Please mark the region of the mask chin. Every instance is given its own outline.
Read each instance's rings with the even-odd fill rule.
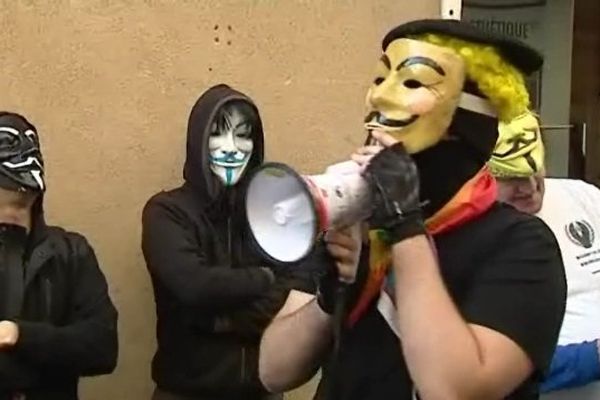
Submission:
[[[247,166],[247,161],[244,165],[236,167],[227,167],[219,165],[212,163],[211,168],[212,171],[219,179],[225,186],[233,186],[237,184],[241,178]]]

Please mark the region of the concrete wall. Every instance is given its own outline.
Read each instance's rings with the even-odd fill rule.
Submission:
[[[25,113],[37,126],[42,139],[48,167],[48,221],[83,232],[94,244],[120,314],[121,357],[117,371],[111,376],[85,381],[82,390],[84,400],[147,399],[152,388],[148,367],[154,348],[154,313],[152,296],[140,249],[140,209],[152,193],[180,184],[187,112],[200,92],[216,82],[227,82],[253,96],[262,111],[266,127],[268,158],[286,161],[306,171],[314,171],[347,155],[363,138],[361,124],[365,92],[380,51],[379,43],[383,34],[394,25],[410,19],[437,15],[438,0],[377,0],[120,0],[0,0],[0,108]]]

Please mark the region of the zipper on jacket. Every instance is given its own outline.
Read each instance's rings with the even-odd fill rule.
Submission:
[[[232,240],[231,223],[231,216],[227,216],[227,251],[228,267],[231,268],[233,267]]]
[[[52,282],[51,282],[49,277],[46,277],[43,281],[44,287],[45,307],[45,313],[44,317],[45,321],[51,321],[52,299]]]
[[[241,349],[241,368],[240,375],[241,383],[244,383],[246,380],[246,372],[245,368],[246,364],[246,349],[247,348],[243,347]]]

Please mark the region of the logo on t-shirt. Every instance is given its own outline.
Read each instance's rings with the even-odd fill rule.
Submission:
[[[579,246],[583,247],[587,249],[591,248],[594,242],[595,238],[595,233],[590,223],[584,220],[577,221],[573,221],[565,226],[565,230],[568,238],[575,244]]]

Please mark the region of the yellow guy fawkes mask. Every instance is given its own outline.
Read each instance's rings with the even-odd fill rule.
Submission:
[[[443,138],[449,126],[460,99],[465,78],[465,65],[461,57],[450,49],[411,39],[401,38],[391,42],[379,61],[375,79],[367,94],[368,113],[365,122],[366,130],[380,130],[390,134],[403,143],[410,154],[417,153],[434,145]]]
[[[519,116],[508,122],[500,122],[498,127],[499,137],[496,146],[488,164],[493,175],[500,177],[508,177],[515,178],[532,176],[544,168],[544,146],[542,140],[538,119],[533,113],[528,112]]]

